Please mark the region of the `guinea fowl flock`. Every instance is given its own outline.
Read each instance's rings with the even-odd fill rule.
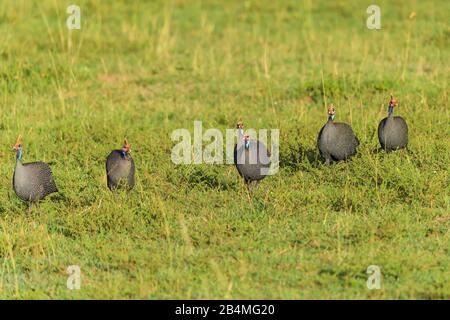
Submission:
[[[37,162],[22,164],[23,155],[21,137],[19,136],[13,148],[16,154],[16,163],[13,178],[13,190],[21,200],[31,203],[36,203],[52,193],[58,192],[49,164],[42,162]],[[234,162],[239,174],[244,180],[247,187],[257,184],[267,176],[270,166],[270,153],[261,141],[251,139],[249,135],[244,133],[244,124],[240,120],[237,124],[238,140],[234,148]],[[351,127],[347,123],[334,122],[336,111],[331,104],[328,108],[328,119],[325,125],[321,128],[317,140],[317,146],[322,157],[328,166],[334,161],[346,160],[355,155],[360,144]],[[134,161],[130,154],[131,146],[125,138],[122,148],[111,152],[106,159],[106,166],[107,186],[111,190],[121,189],[130,190],[135,186],[135,166]],[[392,115],[397,104],[395,98],[391,96],[388,109],[388,116],[379,122],[378,131],[378,137],[382,149],[389,152],[408,147],[408,127],[405,120],[401,117]]]

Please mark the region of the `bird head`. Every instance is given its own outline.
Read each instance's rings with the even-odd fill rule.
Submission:
[[[123,145],[122,150],[123,155],[126,156],[131,150],[131,146],[128,142],[126,138],[125,137]]]
[[[395,97],[392,95],[391,94],[391,98],[389,103],[388,112],[391,113],[393,112],[394,108],[395,106],[396,108],[397,104]]]
[[[250,136],[249,134],[245,134],[243,140],[244,140],[244,144],[246,149],[249,149],[250,145]]]
[[[336,112],[334,107],[331,103],[331,106],[330,104],[327,110],[329,120],[334,120],[335,114]]]
[[[238,130],[239,135],[243,135],[244,129],[244,125],[242,121],[240,120],[239,120],[236,125],[236,127]]]
[[[14,146],[13,145],[13,149],[16,153],[16,158],[17,160],[21,160],[22,158],[22,139],[21,135],[19,135]]]

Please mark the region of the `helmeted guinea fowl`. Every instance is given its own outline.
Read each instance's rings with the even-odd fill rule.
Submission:
[[[317,144],[321,155],[325,160],[327,165],[334,161],[346,160],[357,153],[356,149],[359,144],[358,140],[353,132],[352,128],[346,123],[334,123],[335,111],[334,107],[331,104],[328,108],[328,121],[319,132]]]
[[[48,195],[55,192],[59,192],[54,181],[51,170],[48,164],[43,162],[38,162],[22,164],[22,156],[23,154],[21,141],[21,137],[19,136],[16,143],[13,148],[16,153],[16,164],[13,179],[13,188],[17,196],[24,201],[34,203],[43,199]]]
[[[234,163],[239,173],[244,179],[247,186],[250,186],[253,181],[258,184],[260,180],[264,179],[268,174],[270,166],[270,153],[262,142],[258,140],[252,140],[249,135],[244,134],[244,125],[240,120],[237,124],[238,134],[238,142],[235,146],[234,151]]]
[[[134,161],[130,155],[130,151],[131,147],[126,138],[123,145],[122,150],[113,150],[109,155],[106,161],[107,183],[109,190],[124,188],[130,190],[134,187],[135,183],[134,175],[135,173],[135,168]]]
[[[408,145],[408,127],[406,121],[401,117],[393,115],[394,108],[397,104],[395,99],[392,95],[388,107],[388,117],[384,118],[379,124],[378,129],[378,137],[382,148],[388,152],[404,148]]]

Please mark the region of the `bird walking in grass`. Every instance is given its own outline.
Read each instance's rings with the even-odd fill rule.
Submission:
[[[402,117],[393,115],[394,111],[394,107],[397,105],[395,97],[391,96],[388,108],[388,117],[384,118],[379,124],[378,129],[378,136],[381,147],[387,152],[395,151],[396,150],[406,148],[408,143],[408,127],[406,121]]]
[[[357,146],[359,145],[359,141],[353,132],[352,128],[347,123],[335,123],[334,121],[336,110],[331,104],[328,108],[328,121],[322,128],[319,133],[317,143],[321,156],[324,158],[327,165],[334,161],[346,160],[357,153]]]
[[[270,168],[270,153],[262,141],[250,139],[250,135],[244,134],[244,125],[240,120],[237,124],[238,134],[238,142],[235,146],[234,151],[234,162],[240,176],[244,178],[245,183],[248,188],[253,184],[257,186],[259,182],[267,176]]]
[[[50,194],[58,191],[56,184],[55,184],[51,170],[48,164],[43,162],[38,162],[23,164],[22,161],[23,154],[22,147],[21,136],[19,136],[13,148],[16,154],[16,164],[13,179],[13,188],[17,196],[22,200],[31,203],[35,203],[43,199]]]
[[[120,189],[125,189],[130,190],[134,187],[135,183],[135,166],[134,161],[130,155],[131,147],[126,138],[125,139],[121,150],[113,150],[107,158],[106,163],[107,183],[109,190]]]

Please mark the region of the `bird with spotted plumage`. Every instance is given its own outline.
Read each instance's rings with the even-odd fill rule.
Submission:
[[[244,182],[249,189],[252,184],[257,186],[261,180],[265,178],[268,175],[270,166],[270,154],[263,142],[250,138],[249,134],[244,134],[244,125],[241,120],[237,123],[238,135],[238,142],[235,146],[234,151],[234,162],[240,176],[244,178]]]
[[[324,159],[327,165],[334,161],[338,161],[345,160],[353,156],[357,153],[357,149],[359,142],[352,129],[351,126],[345,123],[334,122],[336,112],[334,106],[330,105],[328,108],[328,121],[322,128],[319,133],[317,141],[317,145],[321,155]]]
[[[17,196],[23,201],[31,203],[36,203],[43,199],[48,195],[52,193],[58,192],[50,167],[47,163],[41,162],[37,162],[22,164],[23,153],[21,136],[19,136],[13,148],[16,154],[16,164],[13,179],[13,188]]]
[[[113,150],[108,156],[106,162],[107,185],[110,190],[121,189],[131,190],[135,184],[135,166],[134,161],[130,154],[131,150],[131,146],[125,138],[122,149],[118,150]]]
[[[396,98],[392,95],[389,102],[388,111],[388,116],[382,120],[379,124],[378,129],[378,136],[381,147],[387,152],[389,152],[401,149],[406,148],[408,144],[408,126],[406,122],[402,117],[398,116],[394,116],[394,109],[397,105]]]

